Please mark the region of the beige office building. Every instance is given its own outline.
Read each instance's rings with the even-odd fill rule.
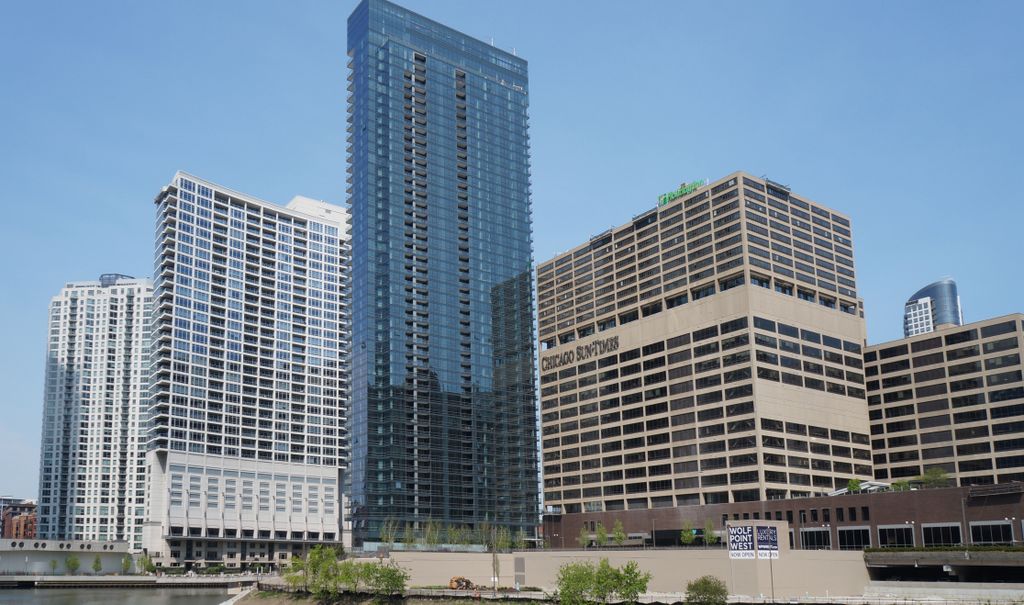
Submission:
[[[856,288],[850,220],[773,182],[738,172],[711,183],[690,183],[659,197],[657,207],[538,266],[538,298],[545,504],[562,513],[612,511],[796,497],[845,487],[850,478],[872,478],[861,349],[866,331]]]
[[[1013,314],[868,347],[865,351],[868,399],[875,478],[886,481],[912,480],[931,468],[941,468],[959,485],[979,485],[1024,480],[1024,386],[1020,351],[1024,341],[1023,314]]]

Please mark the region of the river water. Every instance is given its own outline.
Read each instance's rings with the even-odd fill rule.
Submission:
[[[230,598],[226,589],[210,588],[134,588],[122,589],[88,588],[77,589],[61,588],[38,588],[34,589],[0,589],[0,604],[5,605],[132,605],[218,605]]]

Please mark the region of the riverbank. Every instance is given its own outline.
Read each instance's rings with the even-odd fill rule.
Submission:
[[[28,575],[0,575],[0,589],[39,588],[88,588],[92,589],[105,588],[221,588],[226,589],[254,585],[256,581],[256,576],[248,575],[207,576],[188,577],[176,576],[110,575],[106,576]]]

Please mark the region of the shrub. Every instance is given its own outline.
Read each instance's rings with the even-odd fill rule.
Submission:
[[[706,575],[692,581],[687,584],[686,595],[686,603],[689,605],[725,605],[728,597],[728,590],[724,582],[718,578],[710,575]]]
[[[652,576],[650,572],[642,572],[635,561],[629,561],[623,567],[618,570],[617,587],[616,592],[620,600],[629,605],[636,603],[640,595],[646,593],[649,582]]]
[[[560,605],[583,605],[587,603],[594,580],[594,564],[587,562],[576,562],[562,565],[559,570],[557,578],[557,595]]]
[[[370,563],[368,569],[366,580],[367,586],[377,597],[389,597],[395,595],[401,595],[404,591],[410,575],[405,570],[393,563],[386,564],[380,563]]]
[[[608,538],[608,532],[602,522],[598,522],[595,532],[595,542],[598,548],[603,548],[607,544]]]
[[[80,562],[77,556],[73,554],[71,554],[66,557],[65,562],[65,566],[69,573],[73,575],[76,573],[80,566]]]
[[[99,555],[96,555],[93,562],[91,567],[95,575],[102,571],[102,562]]]
[[[583,605],[589,602],[607,603],[616,599],[628,604],[635,603],[640,595],[646,592],[651,573],[641,572],[636,561],[627,562],[621,569],[611,566],[607,559],[601,559],[598,565],[587,561],[564,564],[559,570],[557,582],[558,588],[557,597],[561,605]]]
[[[132,565],[132,560],[131,556],[126,554],[123,557],[121,561],[121,568],[122,574],[126,575],[130,572]]]
[[[683,545],[688,546],[694,543],[696,536],[692,522],[686,520],[683,524],[683,528],[680,533],[680,541]]]

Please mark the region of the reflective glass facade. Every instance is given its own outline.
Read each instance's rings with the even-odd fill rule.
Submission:
[[[904,324],[904,333],[906,337],[932,332],[940,326],[958,326],[963,325],[963,317],[956,285],[954,280],[947,278],[928,285],[921,289],[908,299],[905,305]]]
[[[352,494],[355,544],[376,541],[381,524],[388,521],[421,529],[427,521],[476,527],[489,522],[532,533],[538,510],[536,435],[532,332],[531,231],[527,121],[527,62],[388,2],[366,0],[349,16],[349,188],[353,219],[353,309]]]

